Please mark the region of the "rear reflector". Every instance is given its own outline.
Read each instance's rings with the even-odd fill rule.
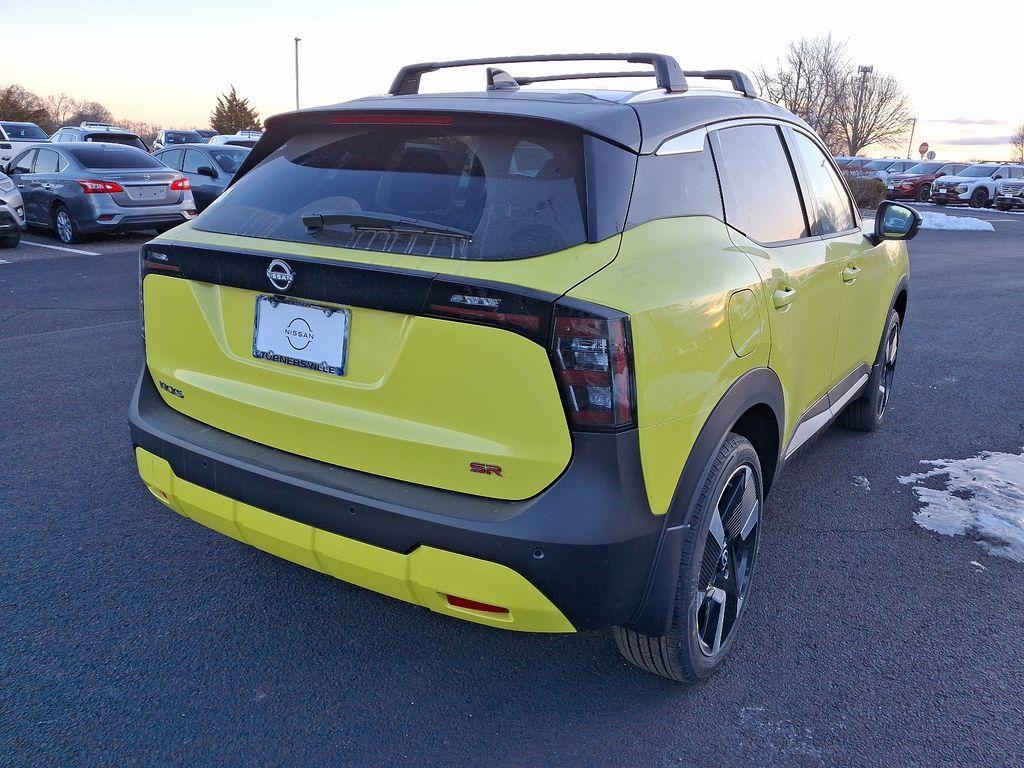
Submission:
[[[484,612],[498,614],[509,614],[509,609],[502,607],[488,604],[456,596],[450,594],[445,596],[450,606]]]
[[[399,114],[379,115],[353,114],[351,115],[338,115],[330,118],[330,122],[334,124],[366,124],[413,125],[451,125],[453,121],[452,115],[403,115]]]

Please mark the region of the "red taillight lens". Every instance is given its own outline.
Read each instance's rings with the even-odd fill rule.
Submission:
[[[563,301],[555,306],[551,347],[553,362],[560,381],[569,417],[573,427],[586,430],[617,430],[635,426],[635,401],[628,316],[610,310],[602,314],[569,305]]]
[[[171,183],[170,188],[171,190],[182,191],[190,190],[191,186],[190,181],[186,176],[175,180]]]
[[[447,601],[451,606],[483,612],[498,614],[509,614],[508,608],[484,603],[448,594],[446,595]]]
[[[116,193],[124,192],[123,186],[115,182],[99,180],[78,180],[77,182],[81,187],[85,194]]]

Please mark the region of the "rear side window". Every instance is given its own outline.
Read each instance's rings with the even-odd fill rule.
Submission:
[[[53,174],[58,172],[60,164],[57,152],[51,150],[39,149],[35,164],[34,172],[38,174]]]
[[[107,146],[102,147],[79,145],[66,151],[87,169],[125,169],[164,168],[164,165],[143,151],[128,147]]]
[[[250,151],[244,148],[230,147],[223,147],[221,148],[210,148],[209,153],[217,164],[224,172],[232,175],[238,171],[242,163]]]
[[[802,238],[808,234],[792,168],[778,129],[769,125],[745,125],[716,131],[718,144],[715,150],[715,159],[722,180],[726,219],[729,224],[755,241],[767,244]]]
[[[195,224],[198,229],[240,235],[425,256],[479,260],[501,260],[528,257],[561,250],[587,241],[583,138],[577,130],[547,124],[455,118],[463,124],[346,127],[328,132],[308,132],[291,138],[235,184],[219,202],[200,215]],[[416,220],[414,226],[433,230],[412,234],[394,220]],[[307,229],[303,216],[325,216],[322,228]],[[327,223],[332,213],[350,220]]]
[[[807,176],[807,181],[810,187],[805,201],[807,208],[808,217],[811,221],[811,233],[817,235],[828,235],[854,229],[855,222],[850,201],[840,180],[833,170],[828,158],[810,138],[799,132],[793,131],[795,147]]]
[[[724,219],[721,193],[718,179],[707,138],[700,152],[643,156],[638,159],[635,184],[626,227],[633,227],[648,221],[664,218],[686,216],[710,216],[720,220]]]

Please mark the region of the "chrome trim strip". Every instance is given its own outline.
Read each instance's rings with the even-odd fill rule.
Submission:
[[[655,153],[659,156],[702,152],[706,144],[708,132],[706,128],[697,128],[669,139],[662,143]]]
[[[812,437],[834,420],[842,410],[862,389],[870,377],[870,370],[866,365],[862,365],[847,376],[828,393],[810,408],[796,427],[784,455],[786,460]],[[829,403],[828,407],[822,410],[823,401]],[[842,391],[841,395],[833,396],[838,391]],[[852,381],[848,386],[843,386]]]

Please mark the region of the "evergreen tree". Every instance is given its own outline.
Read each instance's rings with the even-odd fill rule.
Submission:
[[[220,134],[233,134],[241,130],[262,130],[262,125],[258,112],[250,106],[248,99],[238,97],[234,86],[232,84],[229,91],[217,98],[217,105],[210,118],[210,127]]]

